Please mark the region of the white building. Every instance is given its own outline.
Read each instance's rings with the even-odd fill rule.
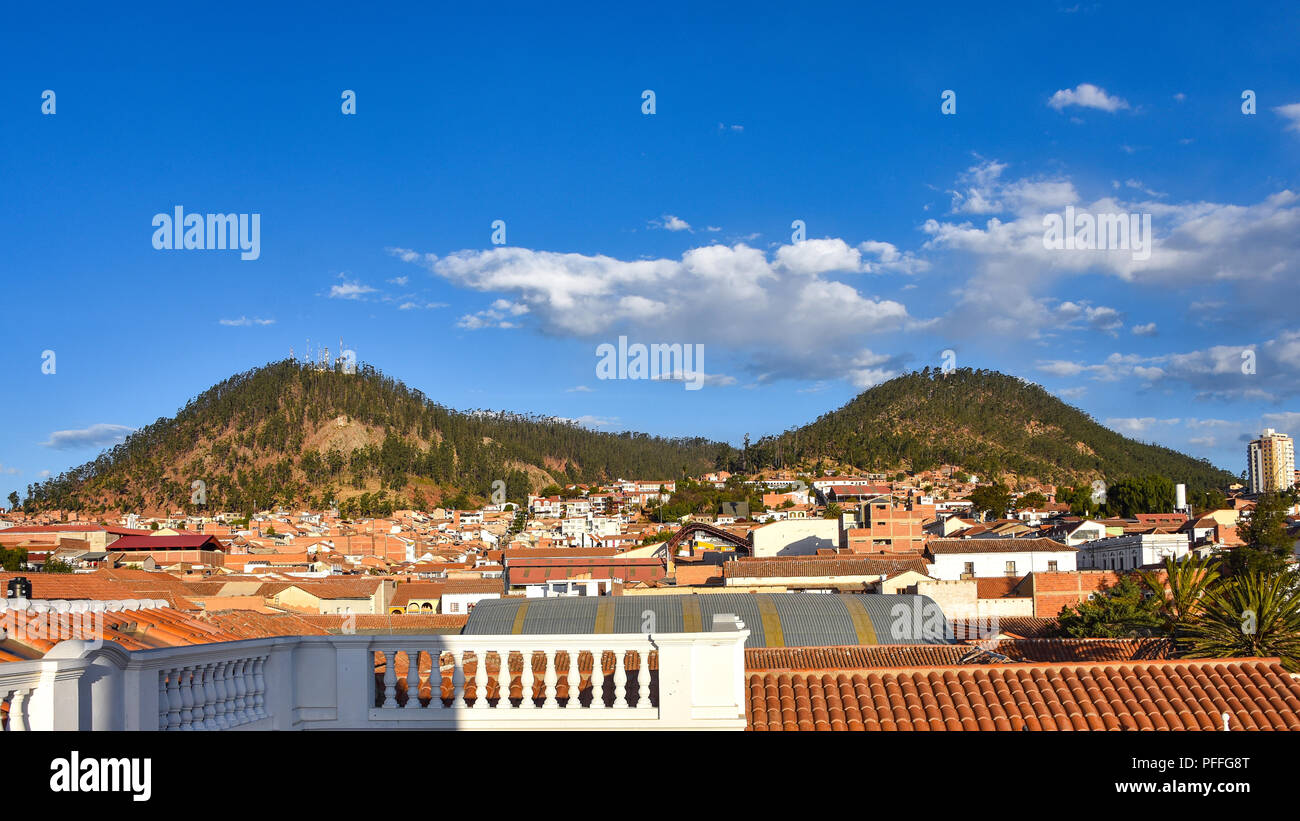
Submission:
[[[1079,547],[1079,565],[1081,569],[1132,570],[1140,567],[1164,564],[1165,558],[1184,559],[1190,550],[1189,533],[1130,533],[1087,542]]]
[[[1031,572],[1071,572],[1077,569],[1077,548],[1046,538],[1024,538],[1020,539],[933,539],[925,545],[929,574],[933,579],[952,580],[1014,576],[1019,577]]]
[[[607,578],[603,579],[570,579],[548,580],[544,582],[533,584],[524,584],[523,589],[527,598],[579,597],[594,596],[605,596],[610,595],[613,588],[614,579]]]
[[[839,546],[840,524],[839,519],[787,519],[758,527],[751,531],[754,557],[765,557],[799,555],[814,555],[820,549],[837,550]]]
[[[1247,450],[1249,491],[1254,494],[1286,490],[1293,486],[1295,477],[1295,458],[1294,443],[1290,436],[1278,433],[1272,427],[1263,430],[1260,437],[1250,442]]]

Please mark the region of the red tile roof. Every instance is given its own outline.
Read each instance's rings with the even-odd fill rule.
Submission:
[[[1134,663],[997,665],[939,669],[931,668],[854,671],[827,670],[808,673],[753,672],[747,676],[747,717],[752,730],[1154,730],[1220,730],[1223,713],[1228,712],[1230,729],[1300,730],[1300,681],[1288,674],[1276,659],[1233,659],[1229,660],[1175,660]]]

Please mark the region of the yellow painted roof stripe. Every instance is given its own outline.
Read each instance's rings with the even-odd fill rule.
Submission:
[[[769,595],[759,594],[755,596],[764,633],[766,647],[785,647],[783,632],[780,619],[774,603]]]
[[[693,633],[694,632],[701,632],[702,617],[699,603],[697,597],[693,596],[684,596],[682,600],[683,632]]]
[[[512,634],[518,635],[522,633],[525,619],[529,604],[528,602],[523,602],[518,606],[512,627]]]
[[[598,605],[593,633],[600,634],[614,633],[615,611],[614,602],[609,598],[603,598]]]
[[[853,596],[840,596],[844,604],[852,622],[860,645],[872,645],[877,644],[878,640],[874,625],[861,600]]]

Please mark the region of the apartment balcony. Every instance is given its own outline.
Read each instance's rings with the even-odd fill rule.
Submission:
[[[0,663],[0,693],[5,730],[500,730],[740,730],[744,728],[744,642],[750,633],[736,616],[718,616],[711,632],[668,634],[542,635],[465,636],[351,635],[279,637],[128,652],[116,643],[63,640],[40,660]]]

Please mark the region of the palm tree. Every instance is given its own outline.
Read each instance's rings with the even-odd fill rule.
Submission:
[[[1189,651],[1187,655],[1194,658],[1271,657],[1281,658],[1283,666],[1293,672],[1300,672],[1300,596],[1296,596],[1297,570],[1287,570],[1279,573],[1245,572],[1222,581],[1207,592],[1203,600],[1203,616],[1187,630]]]
[[[1219,577],[1219,562],[1193,555],[1180,562],[1171,557],[1166,557],[1163,580],[1157,572],[1142,570],[1139,575],[1143,583],[1159,600],[1159,606],[1156,612],[1163,624],[1164,631],[1172,640],[1177,641],[1184,636],[1188,627],[1197,619],[1204,607],[1203,595]]]

